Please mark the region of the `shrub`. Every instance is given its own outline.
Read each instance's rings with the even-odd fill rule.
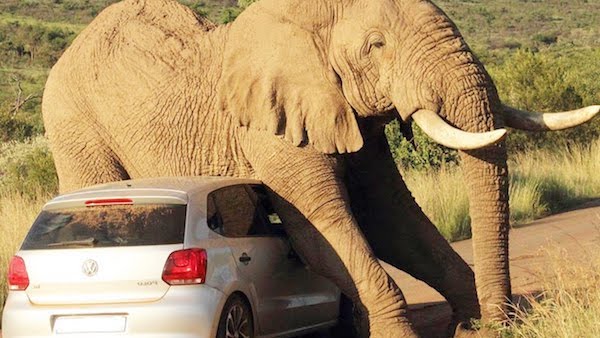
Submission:
[[[257,1],[255,0],[237,0],[237,4],[240,8],[244,9],[251,5],[253,3]]]
[[[234,21],[241,12],[242,11],[240,8],[234,7],[226,7],[221,13],[219,19],[222,24],[226,24]]]
[[[193,11],[201,17],[207,17],[208,15],[209,14],[207,8],[206,10],[206,5],[204,1],[199,1],[190,5],[189,6]]]
[[[585,93],[577,83],[578,79],[570,76],[568,71],[574,71],[564,58],[553,56],[549,54],[534,53],[527,50],[519,50],[507,59],[505,63],[497,67],[489,67],[490,72],[493,76],[502,100],[512,106],[532,111],[547,112],[575,109],[583,106]],[[600,136],[600,123],[597,118],[595,122],[576,128],[559,132],[514,132],[509,135],[508,141],[509,147],[518,150],[523,150],[532,147],[540,147],[553,148],[578,144],[586,143]]]
[[[397,120],[386,126],[386,133],[392,154],[395,160],[401,167],[405,168],[421,170],[422,169],[437,169],[447,164],[455,164],[459,162],[458,153],[454,150],[442,146],[433,141],[415,124],[412,125],[414,137],[410,141],[402,133],[400,124]]]
[[[49,150],[47,140],[41,136],[24,142],[11,142],[0,145],[0,191],[16,191],[28,196],[34,196],[40,193],[45,194],[53,194],[57,192],[58,180],[55,169],[53,159]]]
[[[13,118],[8,114],[0,113],[0,142],[5,142],[13,140],[17,141],[21,141],[33,136],[36,132],[35,126],[30,123],[19,115]]]
[[[40,67],[50,67],[56,62],[68,45],[75,38],[75,32],[71,30],[54,27],[37,23],[29,24],[16,20],[6,23],[0,23],[0,34],[2,42],[0,45],[0,57],[1,63],[15,66],[34,65]]]
[[[534,35],[533,38],[534,41],[537,42],[547,45],[555,44],[558,40],[558,35],[555,33],[540,33]]]

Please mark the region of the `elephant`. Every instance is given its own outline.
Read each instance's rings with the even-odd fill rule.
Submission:
[[[55,160],[61,193],[90,185],[133,178],[206,175],[257,178],[266,184],[295,249],[310,268],[333,281],[363,314],[361,332],[372,337],[417,337],[407,315],[407,304],[400,288],[381,266],[380,259],[427,283],[447,299],[453,311],[451,327],[478,317],[487,324],[506,321],[511,291],[508,257],[509,208],[506,127],[528,130],[560,130],[588,122],[600,111],[600,105],[567,112],[540,114],[518,110],[502,104],[492,79],[446,14],[428,0],[259,0],[247,8],[232,24],[215,25],[173,0],[124,0],[103,10],[62,55],[49,74],[42,102],[43,120]],[[450,246],[415,201],[393,159],[384,132],[385,125],[397,118],[404,126],[414,122],[435,141],[459,151],[470,201],[474,254],[474,272]]]

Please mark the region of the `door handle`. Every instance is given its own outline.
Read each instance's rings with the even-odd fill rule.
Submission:
[[[239,261],[246,265],[248,265],[251,260],[251,257],[247,255],[248,254],[244,252],[239,258]]]

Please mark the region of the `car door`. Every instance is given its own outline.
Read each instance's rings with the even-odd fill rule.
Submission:
[[[219,189],[208,195],[208,223],[210,228],[224,236],[233,254],[240,275],[253,291],[254,306],[261,335],[278,333],[294,329],[296,325],[291,319],[290,314],[289,283],[291,278],[287,269],[288,254],[290,250],[289,245],[284,238],[271,235],[261,215],[260,210],[250,196],[246,185],[236,185]]]
[[[285,273],[286,287],[285,294],[288,301],[286,311],[296,327],[309,327],[337,320],[339,305],[339,290],[332,282],[309,269],[295,253],[291,247],[287,238],[282,221],[274,209],[264,185],[250,185],[250,196],[258,206],[258,211],[263,221],[267,224],[268,232],[284,241],[288,252],[286,259],[282,261],[281,271]]]

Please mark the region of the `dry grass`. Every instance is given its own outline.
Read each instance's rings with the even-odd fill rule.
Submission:
[[[420,171],[408,171],[403,173],[407,184],[409,188],[424,211],[438,228],[443,236],[450,240],[456,240],[465,238],[469,238],[471,233],[470,229],[469,202],[461,172],[455,168],[444,168],[437,171],[432,170]]]
[[[540,295],[526,297],[529,304],[528,310],[515,309],[516,321],[506,328],[500,330],[503,337],[521,337],[525,338],[550,337],[564,338],[585,337],[600,337],[600,254],[589,252],[582,257],[569,257],[568,253],[557,249],[553,249],[549,251],[550,256],[549,265],[544,267],[544,271],[540,271],[541,286],[543,291]]]
[[[569,149],[543,150],[532,151],[514,156],[509,161],[511,224],[517,225],[579,204],[588,200],[600,198],[600,146],[600,138],[587,146],[574,146]],[[451,167],[436,171],[407,171],[403,173],[408,185],[417,201],[447,239],[453,241],[470,237],[469,204],[465,185],[460,169]]]
[[[5,299],[7,287],[6,280],[7,265],[10,259],[18,249],[26,233],[42,206],[51,196],[40,194],[33,198],[16,193],[5,192],[0,194],[0,273],[2,277],[0,279],[0,314],[1,314]]]

